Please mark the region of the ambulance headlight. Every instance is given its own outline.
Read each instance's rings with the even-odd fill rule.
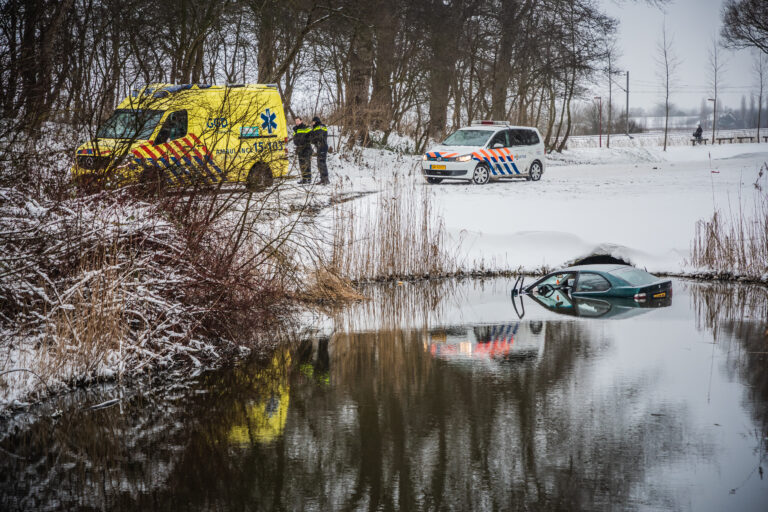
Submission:
[[[463,155],[456,158],[456,161],[459,162],[467,162],[471,160],[472,159],[472,155],[470,154],[466,154],[468,155]]]

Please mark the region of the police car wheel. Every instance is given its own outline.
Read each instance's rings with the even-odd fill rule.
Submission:
[[[542,167],[540,162],[535,161],[530,166],[528,179],[532,181],[537,181],[541,179],[542,173]]]
[[[246,188],[250,191],[261,191],[273,185],[273,176],[270,167],[262,162],[258,162],[250,169],[246,182]]]
[[[472,182],[478,185],[483,185],[487,183],[490,179],[490,171],[487,165],[482,163],[478,164],[473,173]]]
[[[427,176],[426,181],[430,184],[438,184],[442,182],[443,180],[442,178],[428,177]]]

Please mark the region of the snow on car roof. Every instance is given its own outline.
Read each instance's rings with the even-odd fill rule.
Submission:
[[[522,129],[537,130],[537,128],[529,126],[502,125],[478,124],[466,126],[459,128],[459,130],[483,130],[494,131],[502,129]]]
[[[568,267],[558,272],[571,271],[579,271],[592,270],[602,272],[607,272],[609,273],[620,269],[631,268],[636,268],[627,265],[617,264],[587,264],[583,265],[579,265]]]

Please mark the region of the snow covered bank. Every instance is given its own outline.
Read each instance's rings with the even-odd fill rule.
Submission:
[[[749,208],[755,199],[752,185],[762,164],[768,160],[768,144],[733,144],[711,147],[673,147],[664,152],[660,147],[575,149],[548,156],[548,168],[540,182],[511,181],[479,186],[447,182],[437,186],[424,185],[434,194],[433,203],[450,236],[450,242],[458,250],[460,265],[465,269],[536,271],[559,266],[594,253],[614,255],[653,272],[668,273],[694,273],[708,270],[687,265],[697,222],[711,217],[715,209],[727,211],[743,206]],[[330,172],[346,189],[372,191],[394,174],[422,182],[419,169],[420,157],[398,155],[384,150],[363,150],[359,157],[366,165],[356,165],[343,155],[332,155]],[[359,200],[373,203],[375,194]]]

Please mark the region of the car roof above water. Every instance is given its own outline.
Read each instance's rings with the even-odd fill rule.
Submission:
[[[587,271],[607,272],[608,273],[627,268],[636,268],[628,265],[616,264],[587,264],[585,265],[577,265],[565,268],[559,271],[555,271],[554,273],[560,272]]]

